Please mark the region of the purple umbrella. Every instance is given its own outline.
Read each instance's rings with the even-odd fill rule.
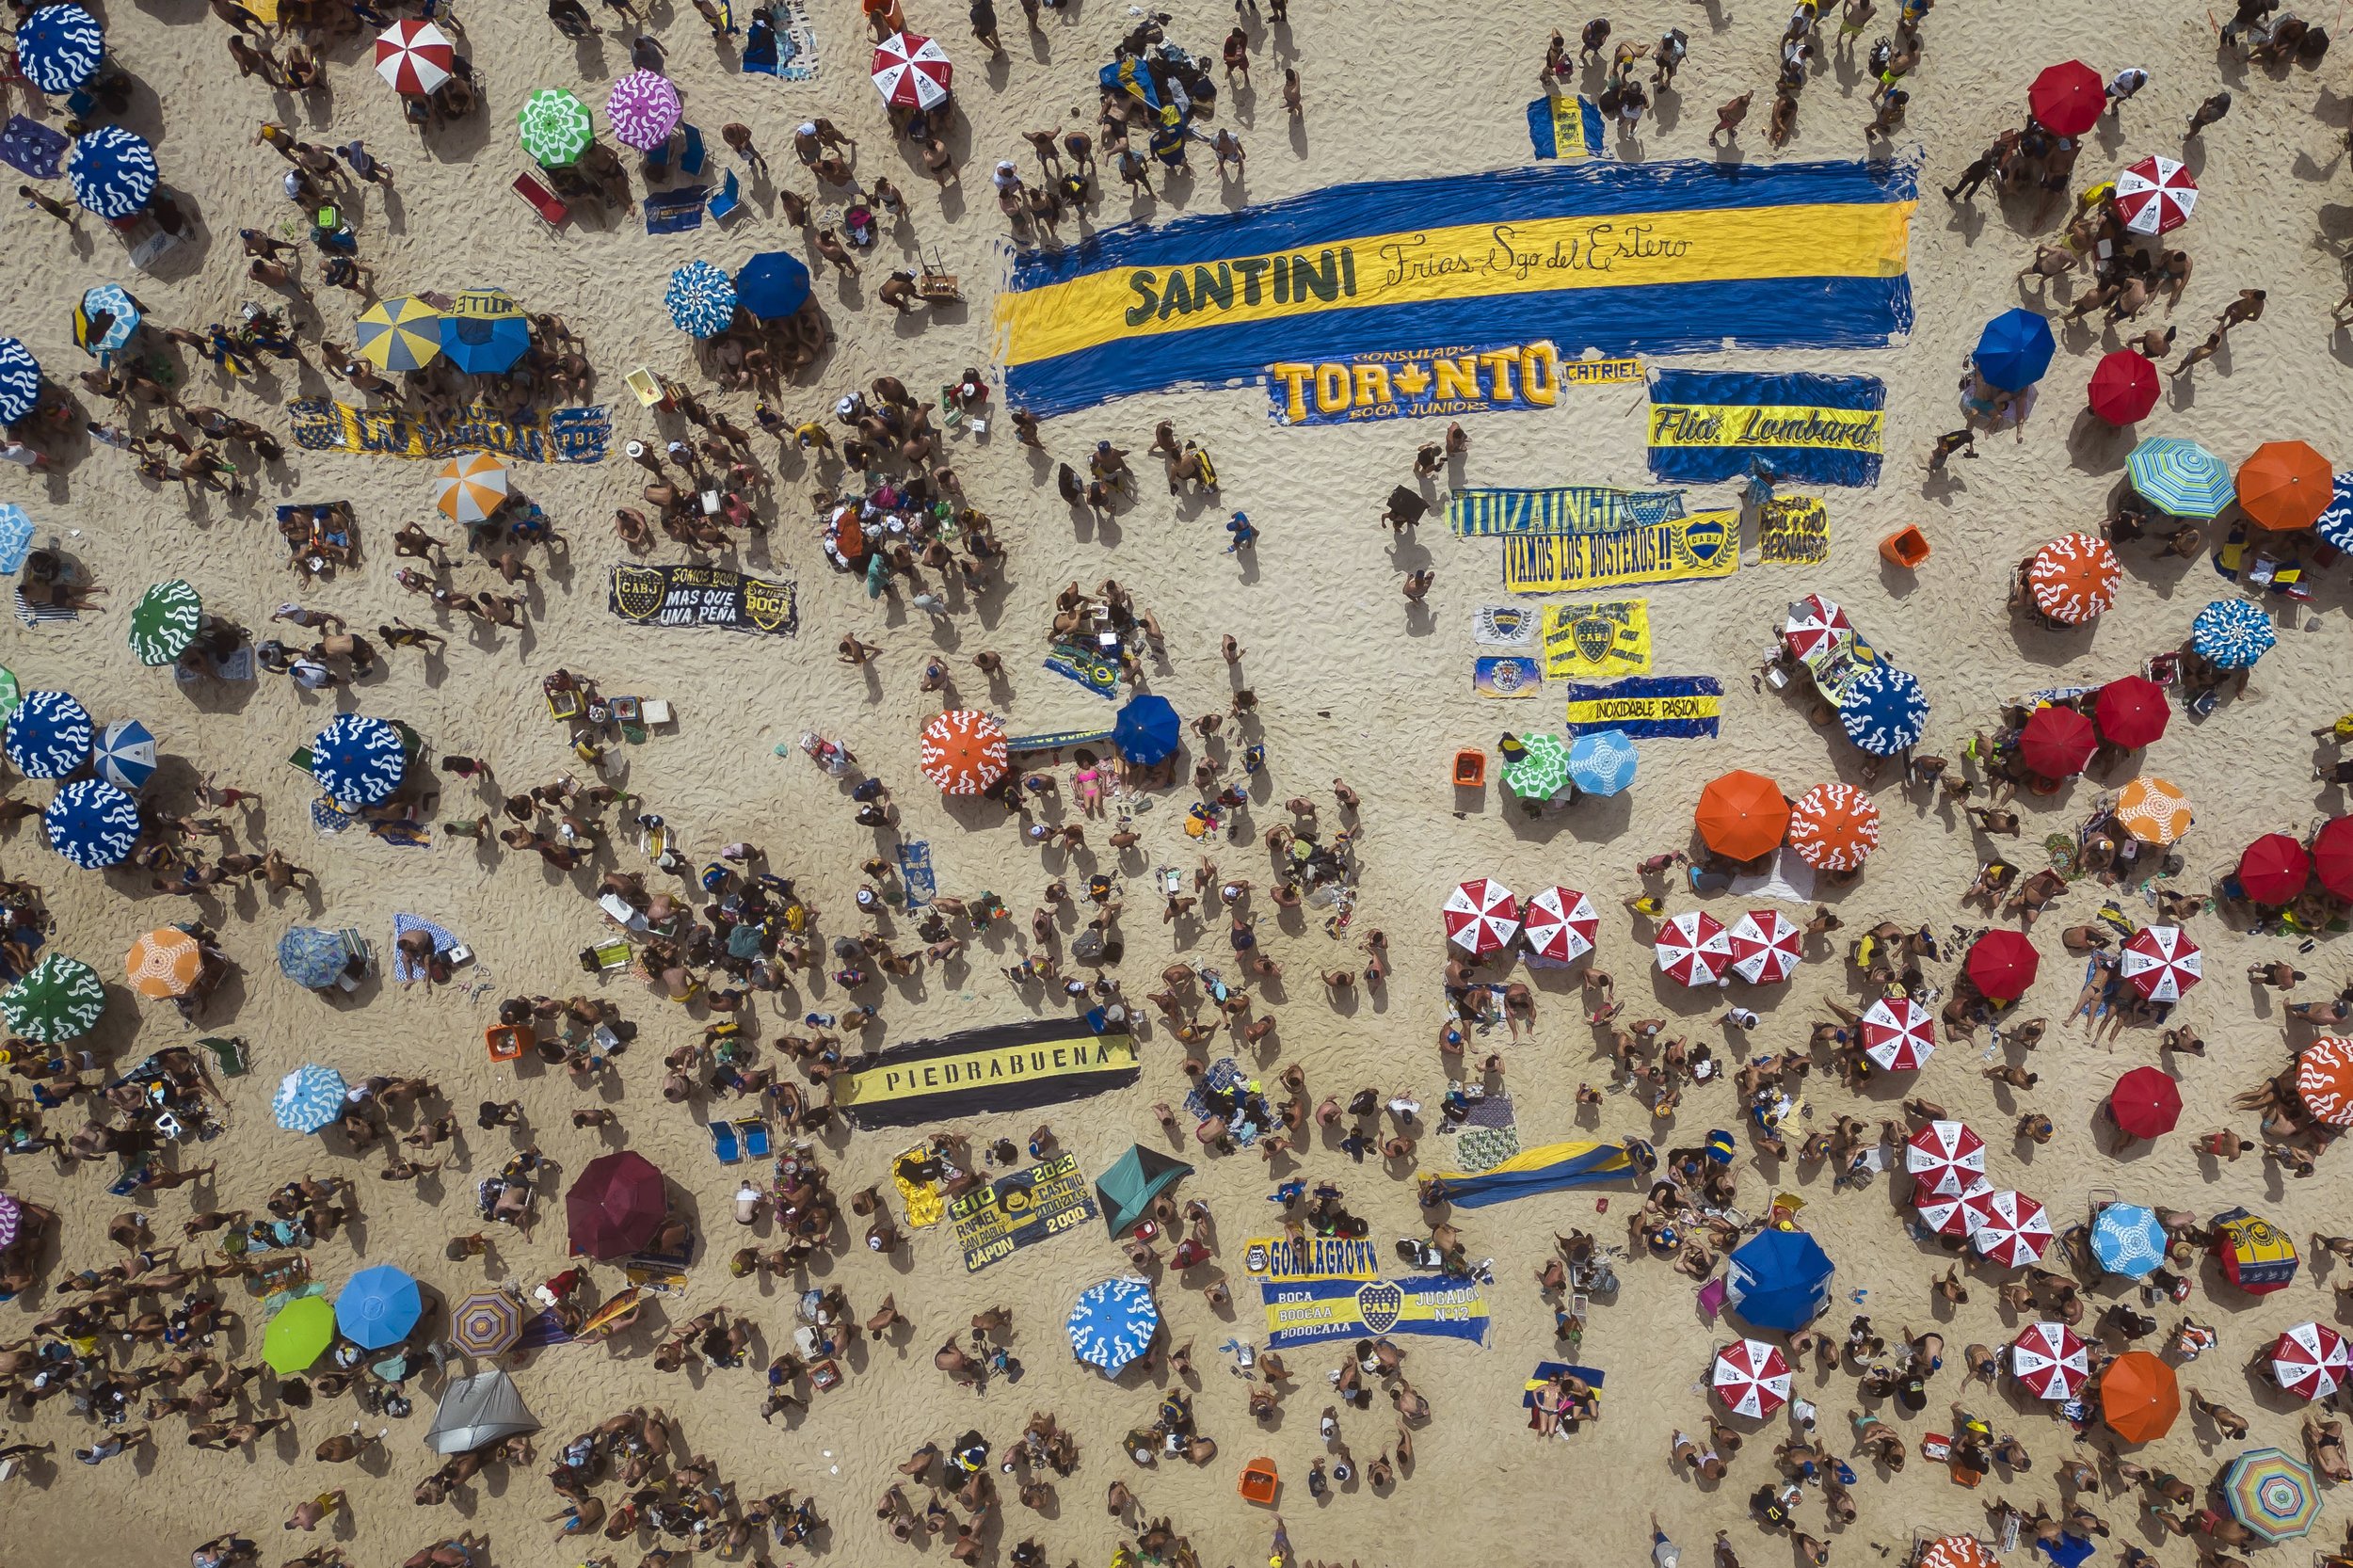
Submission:
[[[21,1231],[22,1210],[17,1201],[5,1193],[0,1193],[0,1249],[14,1245]]]
[[[616,81],[606,102],[606,116],[615,137],[635,149],[648,152],[661,146],[671,135],[682,118],[682,108],[675,85],[655,71],[634,71]]]

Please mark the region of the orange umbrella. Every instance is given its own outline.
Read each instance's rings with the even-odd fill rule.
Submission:
[[[973,710],[950,710],[936,716],[922,730],[919,745],[919,768],[925,778],[948,794],[977,794],[996,784],[1006,773],[1008,765],[1006,740],[1001,727],[989,715]]]
[[[1856,870],[1879,843],[1881,814],[1875,804],[1862,791],[1842,782],[1827,782],[1809,789],[1791,808],[1788,832],[1789,841],[1801,859],[1817,869],[1840,872]]]
[[[2152,1352],[2130,1350],[2117,1356],[2103,1372],[2098,1387],[2103,1417],[2108,1426],[2129,1443],[2146,1443],[2164,1436],[2180,1414],[2181,1399],[2173,1368]]]
[[[2324,1036],[2313,1041],[2298,1055],[2296,1088],[2312,1114],[2323,1124],[2339,1127],[2353,1126],[2353,1040],[2336,1036]]]
[[[2155,776],[2144,776],[2132,780],[2120,794],[2116,817],[2137,840],[2161,845],[2172,843],[2187,833],[2194,817],[2185,794],[2169,781]]]
[[[2334,493],[2334,475],[2328,460],[2303,441],[2265,442],[2240,467],[2236,477],[2237,500],[2249,518],[2263,528],[2283,531],[2310,527],[2329,504]]]
[[[152,931],[137,938],[125,958],[127,977],[140,995],[159,1000],[185,996],[195,987],[204,961],[200,946],[194,937],[177,929],[168,927]]]
[[[1779,845],[1790,824],[1790,809],[1778,786],[1767,776],[1738,769],[1711,781],[1703,792],[1694,815],[1701,837],[1710,849],[1733,860],[1749,860],[1767,854]]]
[[[2098,536],[2073,532],[2044,545],[2034,557],[2028,573],[2029,586],[2037,608],[2050,619],[2071,625],[2089,621],[2115,605],[2121,569],[2109,543]]]

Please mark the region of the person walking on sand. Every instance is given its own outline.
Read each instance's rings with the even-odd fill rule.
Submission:
[[[2106,107],[2104,112],[2112,116],[2119,115],[2122,105],[2137,94],[2146,85],[2150,73],[2144,69],[2134,67],[2120,71],[2105,88]]]
[[[1744,120],[1753,96],[1753,91],[1744,93],[1720,106],[1718,121],[1708,137],[1708,145],[1716,147],[1720,135],[1737,140],[1737,128]]]
[[[2185,140],[2200,136],[2204,128],[2222,120],[2230,110],[2233,99],[2228,89],[2221,89],[2202,102],[2190,120],[2185,134]]]
[[[1581,30],[1578,61],[1580,65],[1590,61],[1598,62],[1602,57],[1611,32],[1611,24],[1608,17],[1595,17],[1588,22]]]

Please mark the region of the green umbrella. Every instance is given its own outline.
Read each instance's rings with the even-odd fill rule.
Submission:
[[[184,579],[152,584],[133,606],[130,618],[129,643],[146,665],[171,664],[184,652],[197,634],[200,617],[200,600],[197,590]]]
[[[105,989],[98,974],[87,965],[53,952],[43,957],[14,985],[0,994],[0,1017],[13,1032],[37,1041],[55,1044],[78,1037],[95,1026],[105,1008]]]
[[[263,1342],[263,1358],[281,1377],[301,1373],[318,1360],[337,1336],[334,1309],[324,1295],[298,1297],[280,1309],[266,1325]]]
[[[1523,798],[1541,800],[1551,798],[1568,783],[1570,776],[1570,747],[1562,738],[1545,733],[1532,733],[1523,736],[1524,755],[1506,768],[1503,775],[1505,786]]]
[[[573,164],[592,143],[594,135],[591,116],[577,95],[563,89],[537,89],[527,99],[519,115],[520,139],[523,150],[543,167],[555,168]]]
[[[17,677],[8,669],[0,666],[0,727],[4,727],[22,702],[22,691]]]

